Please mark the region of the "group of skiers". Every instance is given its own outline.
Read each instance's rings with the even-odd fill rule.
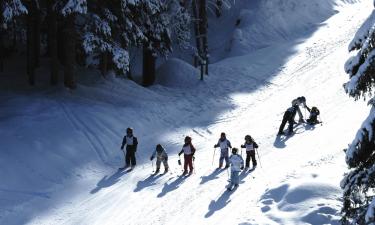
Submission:
[[[242,157],[242,149],[240,155],[237,148],[232,148],[231,142],[227,139],[226,134],[222,132],[218,141],[214,146],[214,150],[218,147],[220,148],[220,155],[218,169],[231,167],[230,183],[227,187],[228,190],[231,190],[239,185],[239,174],[241,170],[250,171],[255,169],[257,165],[256,152],[258,145],[250,135],[245,136],[245,141],[241,148],[246,149],[246,153],[245,168],[244,165],[244,161]],[[306,98],[302,96],[292,100],[292,106],[286,110],[283,116],[282,122],[279,128],[278,135],[284,134],[284,127],[288,121],[288,134],[292,134],[293,130],[294,120],[297,112],[299,116],[299,122],[305,122],[299,106],[302,106],[310,112],[309,118],[305,121],[311,125],[319,123],[318,117],[320,113],[316,106],[310,109],[306,104]],[[123,151],[126,144],[126,151],[124,151],[125,162],[125,166],[119,169],[125,169],[129,167],[132,169],[136,166],[136,161],[135,154],[137,150],[138,140],[133,134],[133,129],[128,127],[122,142],[121,148]],[[192,137],[186,136],[181,150],[178,155],[184,154],[184,163],[182,176],[193,174],[194,168],[193,163],[196,150],[192,143]],[[168,155],[165,149],[161,144],[157,144],[155,149],[150,158],[151,161],[156,158],[156,167],[155,174],[159,173],[162,162],[164,166],[164,173],[167,173],[169,169],[168,160]],[[229,157],[229,149],[231,149],[232,155]],[[252,167],[250,170],[250,159],[252,162]],[[178,162],[181,166],[181,161],[179,158]],[[224,160],[226,165],[223,167]]]

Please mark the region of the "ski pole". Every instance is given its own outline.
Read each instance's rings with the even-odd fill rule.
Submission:
[[[318,115],[321,125],[322,127],[323,123],[323,122],[320,115]]]
[[[181,167],[181,171],[183,171],[182,162],[181,164],[180,154],[179,157],[178,163]]]
[[[195,160],[195,158],[196,157],[192,156],[192,161],[193,169],[193,173],[196,174]]]
[[[215,147],[214,149],[212,162],[212,166],[213,166],[214,160],[216,149]]]
[[[261,162],[259,154],[257,150],[257,148],[255,148],[256,152],[258,156],[260,167],[262,168]]]
[[[228,168],[226,169],[227,171],[228,181],[230,179],[229,172]]]
[[[151,160],[152,162],[152,172],[154,173],[155,172],[154,169],[154,165],[153,160]]]

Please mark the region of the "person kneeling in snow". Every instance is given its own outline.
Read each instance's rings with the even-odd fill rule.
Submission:
[[[317,119],[320,114],[320,112],[318,108],[314,106],[314,107],[311,108],[311,109],[307,107],[307,109],[310,113],[309,118],[305,121],[311,125],[317,124],[321,122]]]
[[[228,192],[229,191],[233,189],[235,186],[235,188],[238,187],[239,183],[239,174],[243,168],[243,162],[244,164],[243,158],[239,155],[238,154],[238,149],[236,148],[232,148],[232,154],[229,159],[229,160],[231,167],[231,172],[230,183],[227,187]]]
[[[230,141],[226,139],[226,135],[223,131],[221,134],[220,140],[219,138],[217,145],[216,143],[214,146],[214,148],[220,147],[221,150],[220,154],[218,170],[219,169],[222,167],[223,163],[224,159],[226,163],[225,168],[228,168],[229,166],[229,160],[228,162],[229,156],[229,148],[232,148]]]
[[[297,112],[299,116],[299,123],[303,123],[304,121],[302,113],[299,107],[301,105],[305,108],[307,108],[306,102],[306,98],[303,96],[297,98],[292,101],[292,106],[295,107],[296,107]]]
[[[163,145],[159,144],[156,146],[156,150],[155,150],[150,158],[151,162],[156,156],[156,169],[155,173],[159,173],[160,169],[160,166],[163,161],[163,163],[165,169],[164,173],[167,173],[169,168],[168,163],[168,156],[166,150],[161,146]]]
[[[245,169],[249,169],[250,159],[252,160],[253,168],[254,170],[257,165],[257,163],[255,155],[255,149],[259,147],[258,146],[256,142],[254,140],[250,135],[246,135],[245,137],[245,141],[244,145],[241,145],[241,148],[246,148],[246,164]]]
[[[196,150],[192,144],[192,140],[191,137],[187,136],[186,136],[184,140],[185,144],[184,144],[182,149],[179,153],[178,155],[180,156],[183,152],[184,154],[184,171],[182,175],[186,175],[188,166],[189,166],[190,171],[189,172],[190,175],[193,171],[193,157]]]

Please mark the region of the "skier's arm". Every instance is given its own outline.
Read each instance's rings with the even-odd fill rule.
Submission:
[[[190,145],[192,153],[192,155],[194,155],[196,150],[194,146],[191,144]]]
[[[228,147],[231,148],[232,148],[231,144],[229,140],[227,140]]]
[[[258,148],[258,144],[254,141],[254,148]]]
[[[218,142],[217,143],[217,144],[214,145],[214,148],[216,148],[220,146],[219,141],[220,143],[220,138]]]
[[[137,150],[138,141],[136,137],[133,137],[133,141],[134,151],[138,151]]]
[[[121,147],[121,149],[123,149],[126,143],[126,136],[124,136]]]
[[[156,154],[156,150],[155,150],[150,158],[151,162],[153,160]]]
[[[184,151],[183,149],[178,153],[179,157]]]

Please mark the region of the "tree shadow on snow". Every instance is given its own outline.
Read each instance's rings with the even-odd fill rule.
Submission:
[[[161,192],[156,196],[159,198],[163,197],[168,193],[175,190],[180,187],[180,185],[184,182],[186,178],[182,176],[181,176],[179,177],[178,177],[172,182],[168,184],[167,182],[165,183]],[[171,177],[170,181],[172,179]]]
[[[151,175],[145,179],[141,181],[138,181],[136,188],[135,187],[134,192],[138,192],[147,187],[152,186],[156,184],[155,182],[160,176],[157,175],[153,176],[155,175]]]
[[[219,177],[218,175],[224,171],[226,170],[224,169],[215,169],[212,173],[206,176],[201,176],[201,180],[200,184],[203,184],[209,181],[216,179],[220,178]]]
[[[89,192],[92,194],[94,194],[100,191],[101,189],[109,187],[115,184],[120,181],[121,176],[122,176],[127,173],[127,171],[121,170],[117,170],[114,174],[109,177],[107,175],[105,176],[99,181],[94,189]]]

